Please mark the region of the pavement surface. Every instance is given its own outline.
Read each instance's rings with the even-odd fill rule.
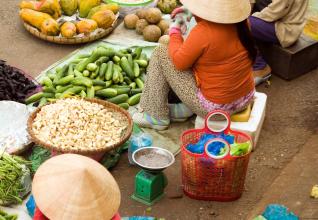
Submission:
[[[122,191],[122,202],[120,210],[122,216],[141,215],[145,214],[172,220],[218,219],[223,220],[249,219],[262,212],[266,205],[270,203],[276,203],[285,204],[303,219],[318,219],[318,201],[309,197],[310,191],[313,185],[318,183],[317,173],[318,167],[317,157],[318,142],[317,127],[318,123],[317,110],[317,95],[318,69],[292,81],[286,81],[274,76],[269,87],[262,85],[256,89],[268,95],[267,113],[257,148],[252,154],[247,175],[245,191],[240,199],[234,202],[225,203],[197,201],[184,196],[180,198],[173,198],[180,193],[181,178],[180,165],[180,154],[176,159],[176,163],[165,171],[169,181],[167,189],[167,195],[150,209],[146,206],[129,199],[134,189],[134,177],[139,168],[129,166],[126,153],[123,155],[119,164],[112,172]],[[37,39],[24,30],[18,16],[18,0],[10,1],[3,1],[0,10],[0,58],[34,76],[38,74],[52,64],[83,45],[73,46],[57,45]],[[178,143],[181,132],[193,126],[190,121],[182,124],[174,124],[167,136]]]

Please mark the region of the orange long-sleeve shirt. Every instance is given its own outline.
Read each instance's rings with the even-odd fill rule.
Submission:
[[[248,56],[248,52],[241,43],[238,36],[236,26],[232,24],[219,24],[210,22],[196,17],[197,25],[191,31],[185,42],[180,34],[172,34],[170,37],[169,50],[169,54],[175,66],[179,70],[186,70],[192,68],[196,78],[198,86],[206,99],[218,104],[228,104],[246,95],[254,89],[254,82],[252,72],[252,63]]]

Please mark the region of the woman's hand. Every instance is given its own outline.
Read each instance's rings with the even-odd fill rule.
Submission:
[[[175,18],[173,22],[170,26],[169,35],[176,33],[178,33],[185,34],[187,30],[187,28],[186,21],[185,21],[183,16],[179,14],[178,14],[173,18]]]
[[[190,21],[192,17],[192,13],[186,8],[183,6],[181,7],[179,7],[173,10],[171,14],[171,19],[174,20],[175,20],[176,16],[178,15],[182,15],[184,18],[184,20],[189,22]]]

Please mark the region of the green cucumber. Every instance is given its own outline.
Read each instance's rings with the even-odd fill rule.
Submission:
[[[48,71],[46,75],[51,79],[49,80],[54,80],[55,78],[55,73],[51,72],[53,71]]]
[[[127,101],[129,97],[127,94],[123,94],[119,95],[115,97],[108,99],[106,100],[112,103],[117,104],[123,103]]]
[[[56,82],[56,85],[65,85],[69,84],[73,79],[74,81],[74,75],[70,75],[66,76],[60,79]]]
[[[137,78],[135,79],[136,85],[139,87],[137,88],[143,89],[144,88],[144,84],[141,79]]]
[[[71,95],[80,93],[81,91],[86,89],[85,87],[81,86],[74,86],[66,90],[62,93],[62,96],[65,97],[67,95]]]
[[[53,86],[53,82],[51,80],[48,76],[44,76],[41,80],[40,84],[43,85],[44,85],[48,87],[52,87]]]
[[[107,69],[107,63],[102,63],[99,70],[99,76],[101,80],[102,78],[102,81],[105,77]]]
[[[126,54],[120,51],[116,51],[115,54],[115,56],[119,57],[120,58],[121,58],[126,55]]]
[[[56,72],[56,75],[53,82],[55,85],[58,81],[59,80],[65,76],[67,71],[68,71],[68,65],[64,65],[63,67]]]
[[[117,105],[123,108],[123,109],[128,110],[129,108],[129,104],[127,103],[121,103]]]
[[[138,94],[138,93],[142,93],[142,89],[131,89],[130,94],[132,96]]]
[[[88,70],[84,70],[82,75],[85,77],[89,77],[90,73]]]
[[[128,88],[129,90],[130,86],[125,85],[127,86],[119,85],[112,85],[111,88]]]
[[[86,97],[86,93],[83,89],[80,93],[81,98],[85,98]]]
[[[73,70],[75,76],[78,77],[82,77],[83,75],[82,73],[75,69],[74,68],[74,72]],[[84,73],[86,71],[82,72]],[[90,72],[88,71],[87,71],[88,73]]]
[[[133,106],[139,103],[140,102],[141,94],[142,93],[137,93],[139,94],[136,94],[130,97],[127,102],[130,106]]]
[[[125,72],[127,73],[130,79],[134,79],[134,73],[129,63],[127,58],[126,57],[122,57],[121,62],[120,60],[120,65],[124,71]]]
[[[120,79],[119,78],[119,72],[118,65],[114,64],[113,71],[112,81],[115,83],[118,83]]]
[[[148,66],[148,62],[145,60],[135,60],[136,64],[137,62],[139,66],[142,67],[147,67]]]
[[[56,92],[57,93],[62,93],[66,90],[73,87],[73,85],[66,85],[68,86],[57,87]]]
[[[74,75],[74,64],[70,64],[68,68],[68,72],[67,75]]]
[[[95,63],[100,66],[101,65],[104,63],[105,63],[110,59],[106,56],[103,56],[99,58]]]
[[[136,83],[134,82],[130,83],[129,85],[132,89],[136,89]]]
[[[134,51],[132,56],[133,56],[134,59],[139,59],[141,55],[142,51],[142,48],[141,47],[137,47]]]
[[[115,63],[119,63],[121,59],[119,56],[115,56],[114,55],[113,60]]]
[[[27,105],[31,103],[33,103],[41,99],[42,98],[44,93],[43,92],[39,92],[39,93],[34,94],[26,99],[25,102]]]
[[[98,66],[96,65],[98,64],[93,63],[89,63],[86,68],[87,70],[92,71],[92,72],[96,70]]]
[[[56,93],[55,96],[56,100],[57,99],[61,98],[62,94],[63,93]]]
[[[127,84],[131,84],[132,82],[129,77],[125,76],[124,75],[124,80]]]
[[[90,98],[94,98],[95,94],[95,91],[93,86],[89,87],[87,89],[87,96],[85,97]]]
[[[140,58],[139,56],[139,60],[143,60],[148,61],[148,58],[146,54],[145,53],[141,53]]]
[[[120,88],[113,88],[118,91],[117,92],[118,95],[123,94],[129,94],[129,93],[131,89],[129,88],[122,88],[118,87]]]
[[[128,62],[131,68],[132,70],[133,68],[133,59],[131,54],[128,54],[127,57]]]
[[[113,75],[113,62],[111,61],[110,60],[107,64],[107,68],[105,76],[106,81],[107,80],[111,80]]]
[[[42,97],[49,98],[54,98],[55,96],[55,94],[53,93],[43,93]]]
[[[76,59],[82,59],[90,57],[90,54],[80,54],[76,56]]]
[[[84,60],[84,58],[76,58],[71,61],[70,60],[70,64],[77,64]]]
[[[91,87],[93,84],[92,80],[86,77],[78,77],[76,78],[70,82],[74,85],[82,86]]]
[[[105,88],[107,89],[100,90],[96,92],[96,95],[103,97],[110,98],[117,96],[117,90],[116,90],[112,88]]]
[[[134,77],[139,77],[140,73],[140,69],[138,63],[137,62],[133,62],[133,67]]]
[[[56,91],[57,90],[52,87],[45,87],[47,86],[43,87],[43,92],[51,93],[55,93]]]
[[[106,85],[105,81],[101,80],[93,79],[95,80],[92,80],[94,86],[105,86]]]
[[[113,83],[112,80],[108,80],[110,81],[106,81],[106,88],[110,87],[112,84]]]
[[[105,86],[94,86],[94,90],[97,91],[104,89],[105,89]]]
[[[124,78],[121,72],[119,70],[119,83],[123,83],[124,82]]]
[[[47,102],[47,101],[46,97],[42,97],[40,100],[38,107],[40,107],[46,104]]]

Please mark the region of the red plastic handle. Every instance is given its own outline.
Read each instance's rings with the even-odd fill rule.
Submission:
[[[231,122],[229,114],[227,112],[220,110],[214,110],[207,115],[205,119],[205,130],[207,130],[213,133],[229,132]],[[219,130],[213,129],[212,130],[209,126],[209,121],[212,116],[214,116],[215,115],[221,115],[225,117],[226,118],[227,124],[223,129],[217,129]]]

